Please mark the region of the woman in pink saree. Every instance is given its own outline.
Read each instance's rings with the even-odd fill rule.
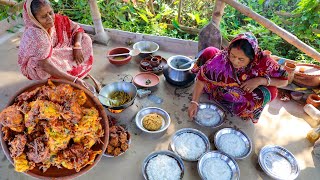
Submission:
[[[92,67],[93,60],[92,43],[90,38],[79,25],[70,20],[68,17],[54,13],[49,1],[47,0],[27,0],[24,5],[23,13],[23,17],[25,24],[25,29],[20,44],[18,62],[20,66],[22,74],[31,80],[39,80],[53,78],[65,79],[71,81],[84,85],[85,84],[82,78],[86,77]]]

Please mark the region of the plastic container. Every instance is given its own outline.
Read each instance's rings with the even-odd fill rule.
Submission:
[[[309,131],[307,135],[307,139],[308,139],[310,143],[314,144],[320,137],[320,126],[317,127]]]
[[[320,111],[315,107],[311,104],[306,104],[304,107],[304,111],[313,119],[319,122],[320,118]]]

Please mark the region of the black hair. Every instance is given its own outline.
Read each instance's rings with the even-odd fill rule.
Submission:
[[[35,18],[35,15],[39,12],[42,7],[46,5],[50,5],[50,2],[47,0],[33,0],[31,3],[31,12]]]
[[[255,54],[251,44],[247,41],[249,40],[243,39],[239,39],[241,40],[237,40],[230,45],[230,49],[233,48],[241,49],[250,60],[251,62],[254,58],[254,56]]]

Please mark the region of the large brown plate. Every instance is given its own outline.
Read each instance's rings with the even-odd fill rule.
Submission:
[[[293,82],[297,85],[302,87],[313,88],[317,88],[320,84],[320,66],[315,65],[311,64],[296,64],[296,70],[294,74],[294,77]],[[300,68],[304,68],[305,69],[304,72],[299,72]]]
[[[68,81],[62,80],[51,80],[55,85],[64,84],[69,84],[73,87],[83,90],[87,96],[87,101],[84,105],[84,107],[95,107],[99,112],[100,117],[103,117],[100,121],[101,125],[104,130],[104,136],[99,139],[104,143],[96,143],[91,149],[96,151],[98,150],[102,150],[102,154],[97,155],[94,163],[83,168],[78,172],[64,168],[59,169],[56,167],[51,167],[44,173],[37,167],[30,171],[25,172],[25,174],[29,175],[36,178],[43,179],[72,179],[79,176],[84,174],[96,165],[100,160],[102,155],[104,151],[105,153],[109,138],[109,128],[108,119],[103,107],[97,98],[93,96],[93,94],[85,88],[77,84]],[[18,91],[8,102],[7,107],[13,104],[16,97],[22,93],[28,91],[34,90],[36,88],[47,84],[47,79],[42,81],[38,81]],[[7,143],[3,139],[3,135],[2,130],[0,134],[1,140],[1,145],[4,152],[8,160],[13,164],[13,159],[11,158]],[[2,126],[0,123],[0,130]]]

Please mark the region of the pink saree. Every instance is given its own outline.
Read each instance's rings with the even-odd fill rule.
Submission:
[[[73,58],[73,40],[77,32],[84,32],[82,28],[77,24],[70,20],[68,17],[57,14],[55,14],[55,26],[53,27],[47,32],[35,18],[32,14],[30,7],[32,0],[27,0],[25,4],[24,3],[23,17],[25,24],[25,30],[20,43],[18,61],[22,74],[31,80],[39,80],[51,78],[55,78],[40,68],[38,62],[45,59],[50,58],[50,60],[58,69],[78,78],[83,78],[88,74],[92,67],[93,60],[92,43],[91,39],[87,34],[83,33],[83,35],[81,43],[84,60],[81,64],[77,65]]]

